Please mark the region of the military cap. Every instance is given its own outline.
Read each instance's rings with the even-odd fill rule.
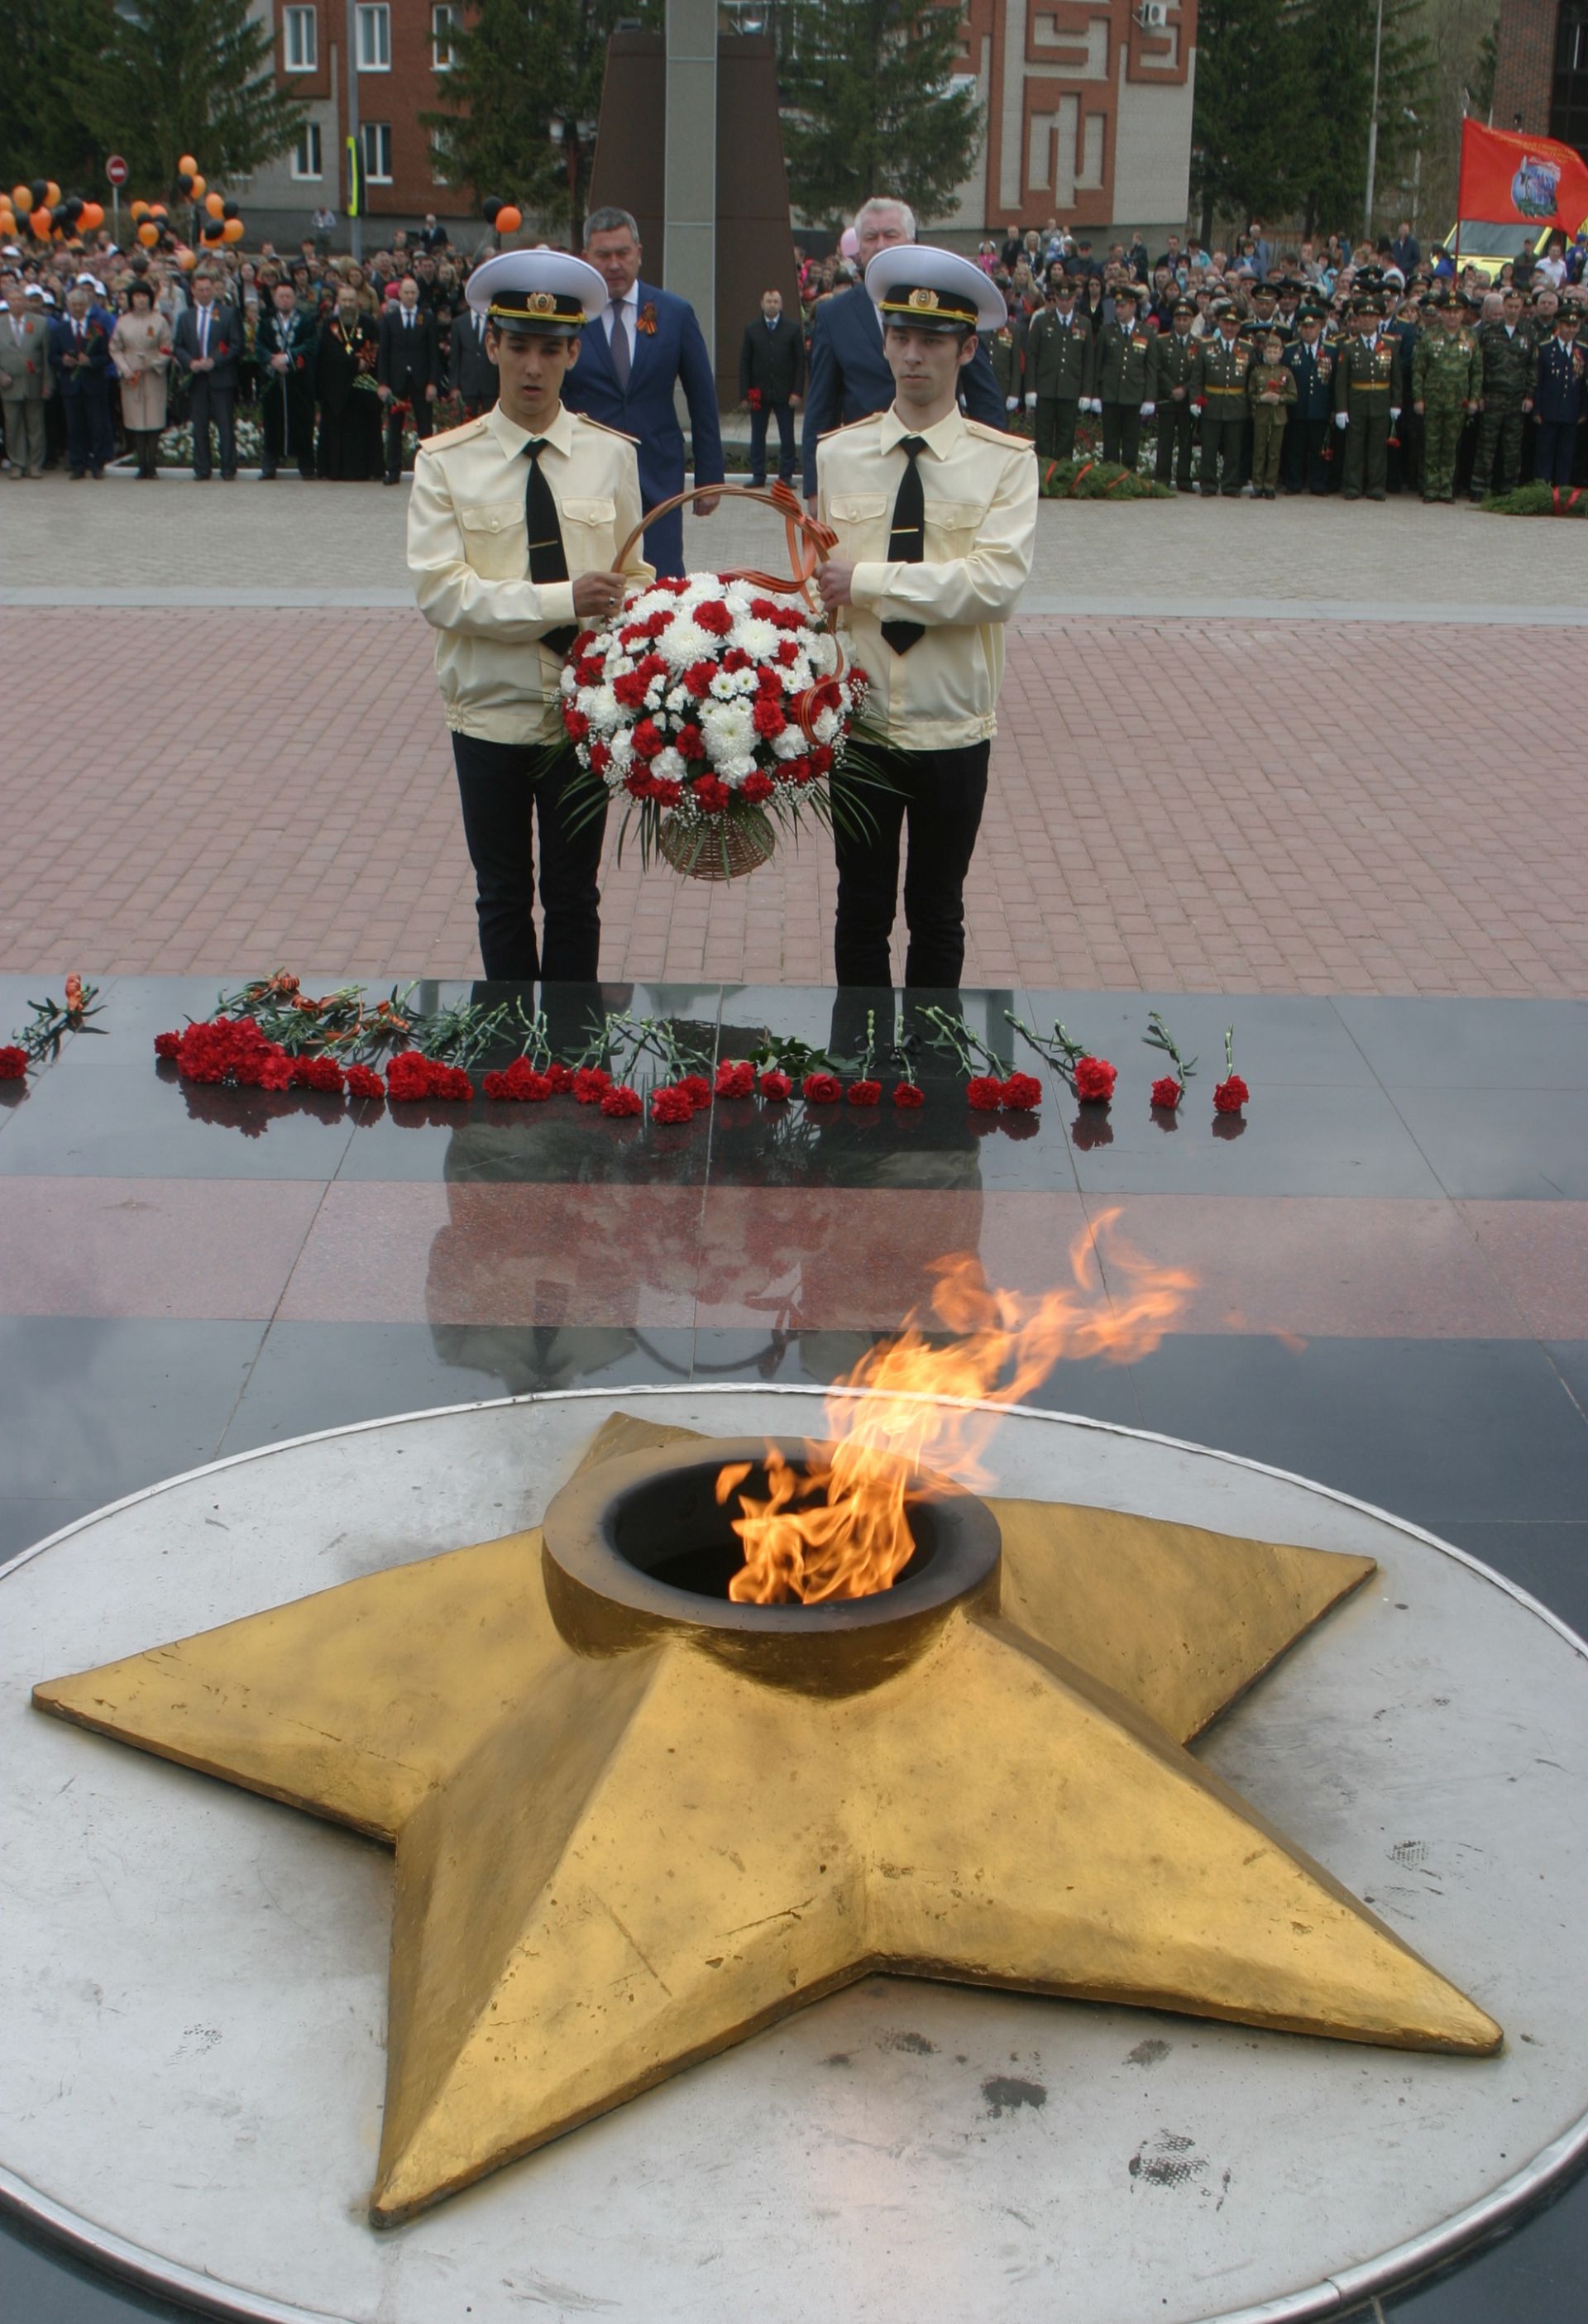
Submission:
[[[500,332],[513,336],[531,335],[568,339],[578,337],[591,314],[602,312],[607,301],[606,287],[601,275],[583,260],[543,246],[501,253],[475,268],[467,280],[466,296],[471,309]]]
[[[1327,319],[1327,310],[1310,301],[1299,307],[1295,319],[1299,323],[1310,320],[1321,323]]]
[[[1353,311],[1359,315],[1380,318],[1385,311],[1382,300],[1376,296],[1369,295],[1355,299],[1353,302]]]
[[[1173,315],[1177,317],[1184,314],[1194,316],[1197,311],[1194,300],[1181,294],[1175,301],[1172,309]]]
[[[882,324],[940,333],[1000,330],[1007,326],[1007,311],[1002,291],[977,266],[955,254],[931,245],[902,244],[886,246],[875,254],[865,270],[865,287]]]
[[[1441,285],[1431,291],[1428,296],[1427,304],[1436,309],[1447,309],[1453,302],[1451,293],[1447,287]]]
[[[1116,302],[1122,299],[1128,299],[1133,303],[1139,302],[1141,294],[1135,282],[1122,281],[1114,286],[1112,294]]]

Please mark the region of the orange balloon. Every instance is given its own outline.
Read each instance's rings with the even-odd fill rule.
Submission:
[[[498,212],[495,221],[495,229],[499,235],[515,233],[520,229],[522,222],[521,210],[510,205],[504,207]]]
[[[12,189],[11,200],[14,210],[19,215],[26,215],[31,206],[31,189],[27,186],[19,184]]]
[[[195,158],[190,154],[184,154],[179,158],[178,168],[179,173],[197,174],[198,166]]]
[[[223,231],[223,241],[228,244],[238,242],[244,237],[245,229],[244,221],[240,218],[234,218],[225,221]]]
[[[178,264],[183,272],[190,271],[196,266],[198,254],[189,247],[180,246],[178,252]]]
[[[104,225],[105,214],[103,207],[96,202],[86,203],[79,220],[81,226],[90,232],[96,232]]]
[[[155,219],[165,219],[168,215],[167,206],[162,203],[154,203],[149,207],[149,216]]]
[[[200,175],[195,174],[188,198],[196,203],[205,198],[207,188],[207,180]]]
[[[204,206],[210,218],[218,218],[222,217],[225,205],[223,197],[217,192],[209,192],[204,198]]]
[[[149,215],[149,203],[141,199],[133,202],[130,207],[130,216],[134,225]]]
[[[61,198],[61,189],[55,181],[47,181],[44,206],[52,210],[60,205]]]
[[[14,216],[10,208],[0,210],[0,239],[9,240],[14,237],[16,231],[16,223]]]
[[[42,241],[49,238],[51,224],[51,213],[47,208],[42,207],[32,213],[29,223],[31,231],[34,237]]]
[[[152,222],[146,219],[137,227],[137,239],[146,247],[153,248],[159,242],[159,228]]]

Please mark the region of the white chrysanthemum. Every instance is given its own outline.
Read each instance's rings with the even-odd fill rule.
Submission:
[[[716,770],[721,779],[731,787],[735,788],[749,776],[756,771],[756,761],[752,753],[741,753],[735,757],[719,761]]]
[[[739,673],[717,669],[709,683],[709,693],[717,702],[728,702],[736,698],[741,690],[737,682]]]
[[[801,641],[813,669],[823,675],[831,674],[836,666],[837,648],[836,640],[826,632],[814,632],[806,635]]]
[[[709,759],[716,768],[754,751],[754,733],[752,711],[747,704],[734,702],[728,704],[705,706],[700,721]]]
[[[570,665],[565,664],[560,674],[559,684],[561,694],[566,696],[571,696],[576,693],[577,683],[573,669]]]
[[[694,698],[687,687],[677,686],[670,689],[666,696],[665,706],[668,711],[680,717],[688,717],[692,712]]]
[[[814,680],[810,664],[802,658],[799,658],[781,671],[785,690],[792,694],[801,693],[808,689]]]
[[[656,641],[655,650],[676,669],[686,669],[699,660],[715,658],[718,641],[685,615],[676,619]]]
[[[643,621],[654,613],[670,610],[674,601],[670,592],[648,589],[628,606],[623,618],[625,622]]]
[[[778,761],[788,761],[804,754],[808,746],[801,730],[797,724],[790,722],[771,742],[771,753]]]
[[[772,623],[763,618],[748,616],[740,620],[736,625],[733,641],[753,658],[769,661],[775,653],[780,634]]]
[[[822,744],[830,743],[839,731],[841,722],[836,714],[829,708],[823,708],[813,722],[813,728],[816,740]]]
[[[596,688],[587,689],[580,700],[580,705],[595,728],[604,735],[611,735],[624,724],[626,714],[610,684],[605,684]]]
[[[669,746],[659,752],[651,762],[651,773],[658,778],[681,781],[688,779],[688,765],[676,748]]]
[[[758,592],[743,580],[735,580],[727,584],[721,593],[723,600],[736,615],[747,613]]]

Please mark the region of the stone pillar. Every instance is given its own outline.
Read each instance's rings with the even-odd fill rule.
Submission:
[[[663,271],[665,287],[689,300],[698,318],[716,368],[716,263],[717,190],[717,0],[667,0]]]

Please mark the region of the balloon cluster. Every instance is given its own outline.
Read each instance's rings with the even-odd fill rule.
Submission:
[[[41,243],[56,238],[69,242],[82,235],[97,233],[106,223],[105,206],[77,192],[64,194],[57,182],[41,177],[0,194],[0,241],[12,240],[22,227]],[[203,212],[199,235],[207,246],[240,243],[246,231],[236,202],[208,188],[192,155],[182,155],[175,185],[182,201]],[[134,200],[129,209],[138,242],[150,251],[165,243],[186,270],[195,263],[194,254],[183,244],[165,203]]]
[[[209,189],[193,156],[186,153],[180,158],[177,188],[181,198],[204,213],[199,230],[203,243],[211,245],[240,242],[245,231],[237,203]]]
[[[93,233],[105,224],[104,207],[75,192],[64,196],[57,182],[39,177],[29,183],[17,183],[7,197],[0,197],[0,239],[9,240],[18,233],[19,219],[37,240],[43,241],[57,234],[68,241],[84,233]]]
[[[520,208],[492,197],[482,204],[482,214],[488,225],[492,226],[499,236],[516,233],[522,226],[522,216]]]

